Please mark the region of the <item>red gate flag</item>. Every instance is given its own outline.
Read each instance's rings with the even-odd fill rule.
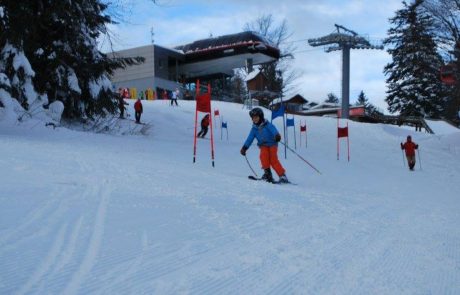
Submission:
[[[337,160],[339,160],[339,153],[340,149],[339,142],[341,137],[346,137],[347,139],[347,145],[348,157],[348,161],[350,161],[350,150],[349,145],[348,126],[348,120],[347,122],[347,126],[345,127],[339,127],[339,118],[337,118],[337,156]]]
[[[300,130],[299,137],[300,147],[302,144],[302,132],[305,132],[305,146],[307,147],[308,140],[307,137],[308,137],[307,132],[307,128],[306,119],[303,123],[302,121],[302,119],[300,123],[299,127],[300,125]]]
[[[214,111],[214,116],[219,116],[219,111],[220,110],[216,109]]]
[[[211,116],[211,88],[209,83],[208,85],[206,93],[200,94],[200,83],[197,79],[196,86],[196,106],[195,117],[194,140],[193,163],[195,163],[196,159],[197,135],[198,116],[198,112],[202,112],[207,113]],[[212,120],[209,121],[210,127],[210,131],[211,141],[210,139],[211,147],[211,153],[212,165],[214,168],[214,146],[213,127]]]
[[[211,97],[210,93],[205,93],[203,94],[197,95],[196,100],[197,105],[196,106],[197,111],[201,112],[210,113],[211,111]]]
[[[344,137],[348,137],[348,127],[338,127],[338,138]]]

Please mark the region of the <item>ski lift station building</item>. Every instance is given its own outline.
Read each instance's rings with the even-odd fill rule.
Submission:
[[[187,83],[193,83],[198,79],[205,81],[233,76],[233,69],[246,67],[251,70],[253,65],[266,63],[279,59],[280,55],[279,49],[268,40],[254,32],[247,32],[208,38],[184,45],[170,48],[154,44],[115,52],[110,55],[114,57],[145,57],[145,62],[138,65],[129,66],[124,69],[119,69],[114,72],[111,78],[115,89],[124,88],[134,89],[138,92],[150,89],[157,93],[161,91],[172,91]],[[131,92],[131,99],[138,96]]]

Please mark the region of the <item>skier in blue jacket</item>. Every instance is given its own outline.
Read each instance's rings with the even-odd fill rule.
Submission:
[[[277,153],[278,149],[278,143],[281,139],[281,136],[274,125],[264,119],[264,114],[261,108],[256,107],[249,112],[249,114],[253,121],[253,125],[247,138],[243,146],[240,151],[241,154],[245,156],[254,139],[257,139],[258,143],[257,144],[260,149],[260,159],[262,167],[264,171],[263,179],[269,182],[274,182],[270,167],[274,167],[273,168],[279,177],[279,181],[287,184],[288,180],[285,174],[285,170],[279,161]]]

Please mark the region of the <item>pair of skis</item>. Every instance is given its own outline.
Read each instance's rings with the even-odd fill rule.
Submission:
[[[248,179],[258,181],[266,181],[265,179],[259,178],[252,175],[250,175],[249,174]],[[278,184],[287,184],[296,185],[296,184],[289,181],[287,182],[282,182],[278,180],[279,181],[274,181],[269,183]]]

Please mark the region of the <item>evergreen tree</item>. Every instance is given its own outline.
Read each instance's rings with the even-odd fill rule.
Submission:
[[[391,113],[398,112],[404,115],[438,117],[443,110],[443,105],[446,98],[443,87],[439,80],[439,69],[443,61],[437,52],[437,48],[435,43],[431,17],[421,9],[422,0],[415,0],[411,5],[403,1],[404,8],[397,11],[394,17],[389,20],[393,27],[388,32],[389,37],[385,39],[384,44],[391,47],[388,51],[392,56],[392,62],[385,66],[384,72],[388,77],[386,81],[388,86],[386,101],[388,105],[388,109]]]
[[[234,101],[241,103],[244,103],[244,101],[246,97],[247,90],[245,81],[240,71],[236,71],[234,76],[232,77],[231,84],[231,95]]]
[[[453,74],[456,80],[455,84],[448,87],[448,95],[449,99],[446,103],[444,117],[460,123],[460,119],[458,113],[460,109],[460,0],[426,0],[423,5],[428,12],[434,19],[435,32],[437,37],[441,53],[446,63],[454,65],[453,70]]]
[[[332,103],[337,104],[339,103],[339,99],[335,94],[331,93],[330,92],[327,96],[327,99],[324,101],[327,103]]]
[[[139,58],[128,58],[112,59],[98,50],[96,39],[102,34],[107,34],[106,25],[112,23],[110,16],[104,13],[108,6],[100,0],[77,0],[71,1],[49,0],[23,1],[2,0],[2,5],[6,23],[5,29],[0,34],[0,48],[3,53],[8,46],[12,46],[22,52],[30,63],[34,73],[32,79],[35,90],[39,93],[47,96],[49,103],[60,99],[65,105],[64,115],[70,118],[92,117],[98,114],[102,115],[115,112],[117,95],[112,89],[112,85],[108,77],[114,69],[143,61]],[[3,54],[0,58],[0,63],[11,81],[16,81],[15,74],[21,81],[27,78],[16,75],[11,69],[11,59],[18,55],[13,53],[8,55]],[[25,97],[27,104],[31,97],[12,91],[11,95],[20,101]]]
[[[356,105],[362,105],[366,108],[369,103],[367,97],[365,95],[363,89],[358,96],[357,100]]]
[[[357,106],[364,106],[364,108],[367,114],[377,114],[384,115],[371,103],[370,103],[363,90],[362,90],[358,96],[357,101],[355,104]]]
[[[3,30],[0,30],[0,91],[2,91],[0,98],[0,104],[2,107],[9,106],[13,108],[15,112],[20,111],[21,105],[23,109],[28,110],[30,104],[34,104],[36,99],[39,97],[33,88],[32,79],[35,75],[27,58],[24,52],[21,34],[8,34],[18,21],[5,4],[1,2],[0,7],[0,26]],[[25,26],[17,26],[26,34]],[[16,104],[10,101],[12,96],[16,99]]]

